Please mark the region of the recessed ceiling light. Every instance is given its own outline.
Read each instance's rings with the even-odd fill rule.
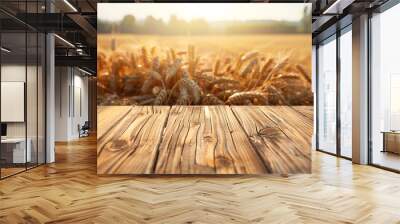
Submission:
[[[90,76],[94,75],[93,74],[83,69],[78,67],[78,70]]]
[[[8,53],[9,53],[12,51],[4,47],[1,47],[1,49],[0,47],[1,51]]]
[[[326,15],[327,14],[342,14],[344,9],[354,2],[356,0],[337,0],[327,8],[322,14]]]
[[[65,4],[67,4],[74,12],[78,12],[78,10],[67,0],[63,0]]]
[[[74,45],[70,42],[63,38],[57,34],[54,34],[55,38],[56,37],[63,42],[73,48],[75,48],[75,45]]]

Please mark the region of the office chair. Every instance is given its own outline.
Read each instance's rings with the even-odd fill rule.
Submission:
[[[89,121],[85,121],[84,125],[81,127],[79,127],[81,125],[78,125],[79,132],[79,138],[84,137],[90,136],[89,135],[90,126]]]

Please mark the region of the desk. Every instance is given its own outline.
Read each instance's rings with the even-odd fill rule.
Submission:
[[[398,131],[384,131],[383,133],[382,131],[383,137],[383,151],[381,152],[390,152],[398,154],[400,154],[400,132]]]
[[[26,141],[28,143],[26,149],[26,153],[25,150],[25,138],[4,138],[6,139],[1,139],[1,141],[2,159],[6,159],[6,163],[22,163],[31,162],[31,148],[32,142],[30,138],[27,138]]]

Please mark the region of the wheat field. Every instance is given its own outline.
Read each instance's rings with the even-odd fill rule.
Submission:
[[[173,36],[107,34],[100,34],[98,38],[98,105],[253,105],[312,105],[313,99],[311,88],[311,35],[304,34],[288,35],[221,35]]]

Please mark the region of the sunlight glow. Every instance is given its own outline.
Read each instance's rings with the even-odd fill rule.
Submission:
[[[277,20],[298,21],[302,18],[303,12],[305,7],[310,7],[311,5],[307,3],[292,3],[288,4],[280,3],[98,3],[98,18],[102,20],[115,21],[119,21],[126,15],[133,15],[140,20],[150,15],[158,19],[160,18],[167,22],[171,15],[175,15],[179,18],[187,20],[202,18],[211,21],[236,20]]]

